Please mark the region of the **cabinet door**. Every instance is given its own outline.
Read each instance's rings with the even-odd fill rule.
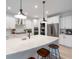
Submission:
[[[63,35],[59,35],[59,44],[64,45],[64,41],[65,43]]]
[[[68,47],[72,47],[72,36],[70,35],[61,35],[60,38],[59,42],[60,44]]]
[[[71,29],[72,27],[72,18],[73,17],[70,16],[66,17],[65,21],[66,19],[66,27],[67,29]]]
[[[47,22],[48,24],[59,23],[59,16],[53,16],[55,17],[51,17],[47,19]]]
[[[65,29],[71,29],[72,27],[72,16],[68,16],[60,18],[60,28]]]
[[[63,28],[61,29],[65,28],[65,23],[64,18],[61,18],[60,21],[60,28]]]
[[[65,45],[69,47],[72,47],[72,36],[70,35],[68,35],[64,37]]]

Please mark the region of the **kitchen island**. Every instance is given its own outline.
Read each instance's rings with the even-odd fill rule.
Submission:
[[[55,43],[56,44],[58,43],[58,37],[44,36],[43,35],[34,35],[34,36],[31,36],[31,38],[30,39],[26,37],[23,38],[13,38],[11,39],[11,38],[7,40],[6,43],[7,46],[6,46],[6,59],[27,59],[28,57],[32,57],[33,56],[36,57],[36,52],[38,49],[43,47],[48,49],[48,44]],[[26,38],[24,39],[24,38]],[[25,40],[26,39],[26,40]]]

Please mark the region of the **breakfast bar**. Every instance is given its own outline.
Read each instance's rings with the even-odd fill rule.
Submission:
[[[12,38],[11,40],[11,38],[7,40],[6,45],[6,58],[9,59],[27,59],[27,58],[32,56],[36,57],[36,53],[37,49],[42,48],[40,47],[44,47],[48,49],[48,44],[55,43],[53,44],[58,44],[58,37],[47,36],[39,35],[33,35],[33,37],[32,35],[30,39],[27,37],[22,38],[24,37],[21,38]]]

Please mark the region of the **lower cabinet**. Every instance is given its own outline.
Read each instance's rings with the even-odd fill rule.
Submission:
[[[59,38],[59,42],[60,44],[68,47],[72,47],[72,35],[60,35]]]

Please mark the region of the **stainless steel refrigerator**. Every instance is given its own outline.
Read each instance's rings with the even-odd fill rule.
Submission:
[[[47,27],[47,35],[49,36],[53,36],[58,37],[59,35],[59,23],[55,23],[53,24],[48,24]]]

